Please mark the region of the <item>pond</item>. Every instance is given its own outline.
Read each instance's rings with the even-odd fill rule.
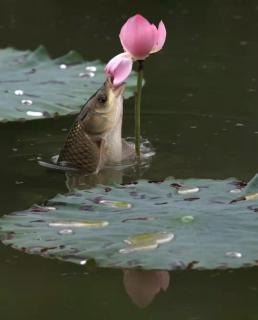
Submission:
[[[152,21],[163,19],[168,31],[167,43],[163,50],[146,61],[142,111],[142,135],[150,141],[156,152],[147,169],[141,171],[141,179],[160,180],[168,177],[183,178],[222,179],[233,177],[239,180],[249,181],[257,172],[258,116],[257,72],[258,68],[258,6],[256,1],[237,0],[233,1],[165,1],[128,1],[122,0],[108,1],[70,1],[47,0],[40,2],[29,0],[2,0],[0,6],[0,48],[13,47],[23,50],[34,49],[43,43],[53,58],[61,56],[73,48],[89,60],[99,59],[105,62],[121,51],[118,35],[121,26],[128,16],[140,12]],[[75,317],[94,319],[159,319],[167,317],[178,319],[256,319],[258,312],[258,268],[231,270],[201,271],[147,271],[100,269],[87,270],[74,264],[22,253],[0,244],[0,272],[1,276],[0,303],[0,314],[5,319],[68,319]],[[75,116],[67,116],[62,118],[13,123],[0,123],[1,169],[1,216],[8,213],[29,208],[34,203],[42,203],[58,194],[68,192],[65,174],[48,171],[38,165],[36,160],[41,158],[48,159],[60,148]],[[133,121],[134,113],[133,99],[127,99],[124,105],[124,137],[131,137],[134,133]],[[133,178],[129,174],[124,177],[125,183]]]

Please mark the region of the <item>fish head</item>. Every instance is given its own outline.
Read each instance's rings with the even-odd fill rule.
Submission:
[[[123,94],[125,85],[114,86],[110,78],[108,78],[103,85],[89,100],[81,112],[79,118],[84,127],[85,131],[90,134],[100,135],[106,133],[116,127],[118,123],[122,120],[123,104]]]

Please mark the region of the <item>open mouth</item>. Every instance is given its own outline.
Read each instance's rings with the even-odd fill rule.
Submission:
[[[125,87],[125,83],[123,83],[118,86],[113,86],[112,84],[112,89],[115,95],[115,96],[119,97],[118,96],[123,94]]]
[[[116,86],[113,85],[112,79],[113,78],[109,77],[106,82],[108,85],[112,90],[115,96],[118,97],[120,95],[122,95],[125,88],[125,83],[121,83],[120,85]]]

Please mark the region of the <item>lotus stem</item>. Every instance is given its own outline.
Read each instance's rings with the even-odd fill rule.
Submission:
[[[138,67],[137,74],[138,72],[137,85],[137,91],[135,97],[135,148],[136,156],[138,159],[139,161],[140,157],[140,152],[141,132],[141,124],[140,120],[141,104],[142,91],[143,73],[143,60],[138,60]]]

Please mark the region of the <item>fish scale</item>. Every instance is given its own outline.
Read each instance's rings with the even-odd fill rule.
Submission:
[[[100,150],[98,146],[85,132],[82,126],[79,121],[76,121],[72,127],[70,131],[63,147],[60,153],[58,161],[59,163],[63,161],[70,162],[74,166],[78,168],[82,168],[86,171],[90,173],[95,172],[99,164],[99,160]]]
[[[123,96],[124,84],[118,87],[114,87],[110,78],[107,79],[101,88],[86,102],[68,134],[64,145],[60,153],[58,161],[58,165],[64,165],[65,162],[76,168],[81,169],[89,173],[96,173],[104,167],[108,163],[119,163],[124,159],[128,158],[133,152],[131,147],[125,143],[121,136],[122,121],[123,113]]]

